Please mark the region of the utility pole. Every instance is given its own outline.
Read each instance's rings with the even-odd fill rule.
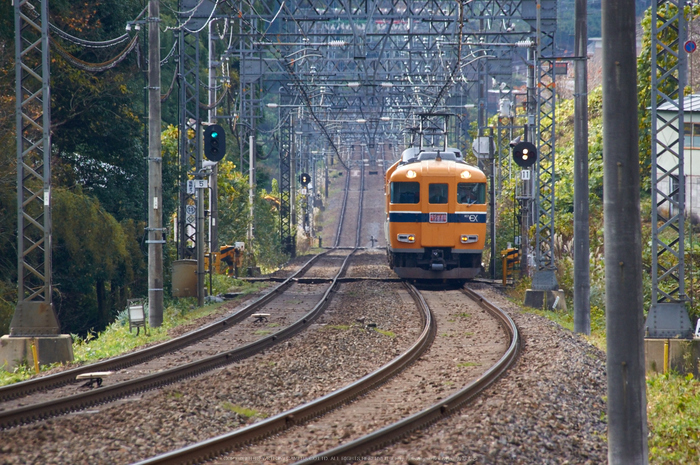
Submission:
[[[255,209],[254,203],[255,199],[256,180],[255,163],[256,153],[255,155],[256,145],[254,133],[254,127],[253,130],[252,135],[249,136],[249,209],[250,215],[248,231],[248,243],[246,247],[249,259],[248,264],[251,270],[251,276],[255,267],[253,244],[255,233],[254,227]]]
[[[607,373],[608,461],[611,465],[648,464],[645,376],[644,331],[642,278],[643,268],[642,258],[638,137],[637,94],[634,0],[604,0],[602,4],[604,169],[604,227],[606,280]]]
[[[575,7],[575,81],[574,102],[575,106],[574,131],[575,140],[574,151],[574,332],[590,335],[590,280],[589,257],[590,253],[589,234],[588,140],[587,85],[587,7],[586,0],[576,0]]]
[[[148,28],[149,43],[148,58],[149,130],[149,184],[148,189],[149,195],[148,224],[148,287],[149,309],[149,326],[154,327],[161,327],[163,320],[163,252],[164,236],[162,205],[162,165],[161,142],[161,111],[160,88],[160,59],[159,0],[149,0],[148,11]]]
[[[209,231],[210,265],[213,261],[213,254],[219,250],[218,241],[218,162],[212,166],[209,182],[210,190],[209,208],[210,214]],[[209,103],[208,123],[216,123],[216,109],[214,106],[217,98],[215,85],[216,71],[216,66],[213,59],[215,51],[212,33],[212,28],[213,22],[209,22],[209,29]]]

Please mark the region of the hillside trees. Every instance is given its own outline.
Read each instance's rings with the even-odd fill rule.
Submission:
[[[141,150],[142,126],[135,112],[140,101],[139,82],[133,79],[136,70],[135,59],[130,56],[121,65],[101,73],[93,73],[74,67],[55,51],[55,46],[51,51],[52,140],[53,232],[53,263],[54,303],[64,332],[78,332],[105,328],[117,310],[122,310],[129,292],[140,292],[138,283],[145,280],[145,269],[139,243],[144,225],[138,221],[142,218],[145,164]],[[0,150],[0,333],[7,334],[17,299],[17,242],[14,50],[14,11],[9,1],[0,3]],[[50,5],[50,23],[71,34],[93,42],[123,35],[125,23],[142,9],[141,1],[105,1],[77,3],[64,0],[53,0]],[[52,33],[51,38],[71,54],[88,63],[104,62],[118,53],[125,45],[104,49],[90,49],[63,41]]]
[[[72,332],[83,334],[92,329],[101,330],[112,322],[118,311],[125,308],[127,296],[145,294],[146,280],[138,278],[145,276],[146,270],[145,258],[138,245],[138,237],[143,233],[133,220],[126,220],[121,224],[111,215],[105,211],[94,197],[62,189],[54,189],[53,224],[55,243],[53,249],[54,302],[61,326]]]

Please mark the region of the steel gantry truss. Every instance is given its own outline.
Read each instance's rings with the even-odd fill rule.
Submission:
[[[684,131],[684,100],[682,91],[686,85],[687,56],[683,46],[687,36],[687,23],[683,13],[684,2],[669,0],[652,1],[651,43],[651,108],[652,138],[651,143],[652,171],[651,175],[652,195],[652,285],[651,304],[646,322],[646,329],[649,337],[692,337],[692,330],[685,305],[688,300],[685,290],[685,262],[684,258],[685,228],[685,188],[683,135]]]
[[[490,78],[500,85],[500,94],[512,100],[513,64],[517,45],[536,44],[536,54],[528,63],[536,72],[536,92],[530,96],[530,126],[542,157],[535,197],[536,250],[540,269],[553,271],[554,139],[554,34],[556,27],[556,4],[553,0],[508,2],[488,1],[459,2],[430,0],[416,2],[394,1],[329,1],[299,0],[242,6],[237,14],[240,25],[237,48],[242,80],[239,117],[245,127],[254,128],[264,99],[275,99],[279,88],[294,93],[306,108],[304,121],[300,121],[297,130],[306,127],[320,135],[330,153],[343,162],[341,154],[351,152],[344,147],[360,142],[367,147],[370,163],[377,158],[378,139],[397,129],[396,122],[401,121],[399,131],[415,125],[415,114],[428,111],[450,111],[457,101],[479,101],[480,129],[486,126]],[[347,124],[333,132],[328,121],[361,121],[360,126]],[[499,144],[502,150],[498,155],[501,162],[510,153],[507,146]],[[305,153],[300,152],[298,163],[304,164]],[[468,124],[467,117],[459,128],[461,133]]]
[[[296,256],[296,236],[294,216],[294,163],[295,163],[293,137],[294,133],[293,126],[293,119],[291,111],[285,111],[286,116],[283,118],[278,118],[279,132],[279,155],[280,159],[279,164],[280,177],[279,181],[280,199],[280,236],[283,252],[292,257]],[[281,94],[281,99],[284,106],[286,103],[286,99],[282,98],[285,94]]]
[[[178,76],[180,88],[179,134],[180,138],[179,147],[181,172],[186,173],[187,177],[194,176],[200,171],[202,162],[201,145],[201,123],[200,96],[201,89],[200,68],[200,46],[199,33],[191,33],[183,28],[178,33],[179,47],[179,61]],[[197,205],[195,193],[187,191],[186,178],[180,184],[180,210],[178,216],[178,258],[183,259],[196,259],[197,219]]]
[[[16,100],[18,215],[18,304],[11,324],[10,336],[42,336],[59,334],[59,326],[52,306],[51,223],[51,168],[49,61],[49,37],[48,0],[31,2],[17,0],[14,5],[15,17]]]
[[[538,186],[536,208],[536,261],[538,269],[534,276],[532,285],[534,290],[559,290],[555,275],[554,240],[555,172],[555,59],[554,34],[556,30],[556,3],[550,1],[540,3],[534,23],[538,29],[535,59],[537,94],[536,118],[538,157],[536,182]]]

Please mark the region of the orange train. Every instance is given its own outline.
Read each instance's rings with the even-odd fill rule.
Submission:
[[[464,281],[476,277],[482,270],[482,254],[485,244],[487,212],[486,199],[486,177],[480,169],[466,163],[458,149],[450,148],[423,148],[411,147],[404,151],[401,159],[387,170],[385,179],[386,211],[385,231],[389,264],[399,277],[414,280]]]

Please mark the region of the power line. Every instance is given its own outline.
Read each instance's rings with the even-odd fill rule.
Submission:
[[[60,55],[70,63],[80,69],[91,72],[100,72],[114,67],[126,58],[127,55],[137,46],[138,40],[138,36],[134,36],[125,49],[117,56],[105,62],[95,64],[86,62],[72,55],[56,41],[54,39],[50,39],[50,43],[57,51]]]

